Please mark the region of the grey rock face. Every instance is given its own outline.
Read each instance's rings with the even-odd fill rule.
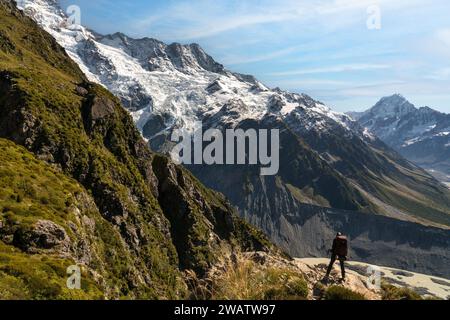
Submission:
[[[210,84],[206,89],[206,91],[210,94],[212,94],[223,89],[219,82],[216,80]]]
[[[96,43],[93,40],[89,39],[84,41],[80,44],[78,48],[78,53],[82,60],[92,73],[97,75],[103,79],[103,81],[112,81],[117,80],[117,74],[116,69],[113,63],[106,57],[102,55],[98,48]]]
[[[222,64],[218,63],[210,56],[197,44],[191,44],[190,43],[189,48],[191,52],[196,59],[197,63],[204,69],[211,72],[218,73],[223,73],[224,71],[224,67]]]
[[[49,251],[47,250],[55,251],[62,254],[68,254],[70,251],[70,240],[65,230],[60,226],[51,221],[45,220],[39,220],[28,230],[25,231],[21,229],[14,235],[14,239],[13,241],[16,246],[29,253],[38,253],[42,251]]]
[[[141,110],[145,108],[149,108],[151,110],[153,106],[153,99],[140,84],[137,83],[132,86],[130,86],[128,91],[119,95],[120,100],[121,98],[122,105],[132,112]]]

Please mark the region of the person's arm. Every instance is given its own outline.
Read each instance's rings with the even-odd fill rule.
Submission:
[[[337,240],[335,238],[333,241],[332,250],[331,248],[331,253],[334,253],[336,249],[337,244]]]

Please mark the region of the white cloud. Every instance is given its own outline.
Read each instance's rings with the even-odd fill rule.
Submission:
[[[387,69],[391,67],[389,65],[379,64],[348,64],[346,65],[339,65],[328,67],[319,68],[303,69],[291,71],[273,73],[269,75],[276,76],[282,76],[303,75],[311,74],[332,73],[350,72],[359,71],[367,71],[372,70]]]
[[[225,64],[234,65],[252,63],[266,61],[271,60],[285,56],[299,51],[305,47],[303,46],[295,46],[291,47],[266,53],[247,57],[235,56],[230,56],[222,58],[221,62]]]
[[[436,40],[440,42],[446,47],[450,50],[450,29],[440,29],[439,31],[438,29],[435,35]]]
[[[325,79],[303,79],[299,80],[293,79],[295,80],[282,80],[278,81],[272,86],[280,86],[286,88],[290,90],[301,91],[305,88],[312,89],[323,89],[327,87],[339,88],[343,88],[356,85],[355,83],[348,81],[331,80]]]
[[[436,50],[436,52],[447,57],[450,57],[450,29],[440,29],[436,31],[436,32],[433,39],[434,46],[430,48],[432,48],[432,50]]]
[[[444,68],[435,71],[426,77],[427,79],[434,80],[450,80],[450,68]]]
[[[268,6],[248,5],[245,0],[242,5],[231,6],[225,2],[214,2],[203,0],[174,3],[168,6],[164,11],[155,13],[148,17],[134,22],[134,28],[137,29],[157,27],[163,29],[164,36],[180,39],[189,40],[210,37],[226,32],[231,31],[250,26],[255,26],[273,23],[279,23],[288,21],[298,19],[303,15],[301,8],[284,8],[281,6]]]
[[[441,28],[436,30],[431,33],[425,38],[420,39],[416,42],[412,48],[430,57],[436,62],[436,58],[440,59],[444,59],[446,63],[450,57],[450,28]],[[448,63],[445,64],[448,65]]]
[[[182,36],[192,39],[196,39],[208,37],[216,35],[225,32],[249,26],[280,22],[288,20],[292,20],[298,18],[298,16],[288,12],[278,14],[262,14],[250,15],[252,14],[238,16],[220,20],[216,20],[215,24],[208,25],[208,27],[202,27],[194,29],[189,30]]]
[[[333,29],[361,22],[367,19],[366,9],[373,4],[378,5],[383,9],[392,11],[419,3],[424,3],[424,0],[314,0],[310,1],[288,0],[280,0],[275,2],[250,0],[243,0],[239,2],[217,1],[198,0],[196,1],[174,2],[160,12],[154,12],[149,16],[133,23],[135,29],[150,28],[156,28],[168,37],[186,40],[205,38],[246,27],[253,26],[255,27],[266,24],[289,22],[292,27],[291,32],[297,32],[301,30],[294,27],[303,24],[314,23],[329,29]],[[365,22],[361,25],[365,27]]]

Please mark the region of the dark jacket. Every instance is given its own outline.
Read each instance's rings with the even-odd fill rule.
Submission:
[[[333,240],[332,253],[332,254],[336,255],[340,257],[345,258],[348,254],[348,242],[347,237],[343,236],[338,236]]]

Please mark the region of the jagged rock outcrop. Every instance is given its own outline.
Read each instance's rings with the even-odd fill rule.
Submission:
[[[21,230],[14,234],[13,243],[16,246],[29,253],[36,253],[43,249],[45,251],[50,250],[54,250],[58,252],[58,254],[63,254],[67,253],[70,246],[70,242],[67,234],[64,228],[51,221],[45,220],[38,220],[28,231]]]
[[[150,151],[134,124],[133,120],[115,97],[101,86],[89,82],[78,67],[68,56],[55,40],[9,1],[1,0],[0,5],[0,29],[15,47],[14,51],[0,51],[0,137],[12,145],[20,145],[27,149],[24,156],[41,168],[51,168],[65,184],[57,185],[55,176],[47,177],[58,194],[35,197],[46,189],[45,184],[27,181],[32,187],[14,187],[0,202],[0,217],[10,222],[1,229],[0,254],[5,254],[9,250],[22,260],[34,259],[31,254],[43,254],[63,265],[82,263],[97,294],[99,289],[107,298],[183,298],[188,291],[181,272],[188,268],[200,273],[210,267],[223,250],[241,249],[276,250],[261,234],[236,217],[233,209],[218,195],[205,188],[183,169],[175,166],[166,159],[155,155]],[[16,203],[31,202],[40,204],[37,208],[10,204],[5,199],[15,199]],[[40,181],[44,171],[40,169],[38,173],[22,172],[23,180],[29,175]],[[6,163],[12,167],[21,160],[12,156]],[[64,288],[59,291],[46,297],[65,297]],[[0,262],[0,272],[13,276],[8,266],[2,267]],[[22,218],[32,216],[41,217],[37,221]],[[186,223],[180,229],[178,222]],[[175,201],[181,207],[173,207]],[[181,240],[187,240],[181,248]]]

